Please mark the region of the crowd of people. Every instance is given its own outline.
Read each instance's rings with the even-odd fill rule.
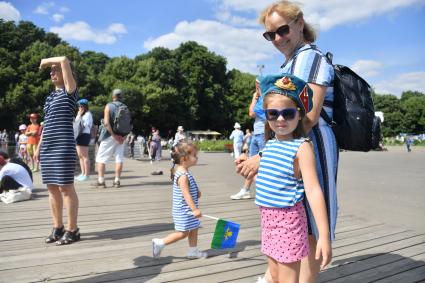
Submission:
[[[331,261],[331,243],[334,239],[337,213],[336,180],[338,161],[338,151],[332,128],[319,116],[322,109],[332,118],[332,108],[327,106],[333,101],[333,69],[315,43],[317,33],[305,20],[299,5],[289,1],[280,1],[270,5],[260,14],[259,21],[265,27],[264,38],[283,54],[285,60],[278,74],[259,76],[248,109],[248,116],[254,119],[253,132],[247,129],[243,132],[237,121],[229,138],[233,140],[233,154],[237,172],[245,178],[242,188],[230,199],[238,200],[251,198],[251,185],[256,183],[255,203],[258,207],[261,220],[261,250],[268,260],[268,268],[258,282],[314,282],[319,271]],[[11,190],[24,186],[32,189],[32,173],[41,169],[42,182],[47,186],[52,219],[52,230],[44,242],[65,245],[78,241],[81,237],[78,222],[79,201],[74,182],[88,181],[90,174],[89,145],[94,143],[93,120],[87,99],[79,99],[77,85],[71,63],[66,57],[52,57],[40,60],[40,69],[50,68],[50,76],[54,89],[45,100],[43,125],[38,124],[39,115],[35,113],[29,115],[30,125],[21,124],[16,140],[20,161],[14,161],[4,154],[0,156],[0,166],[1,190]],[[157,258],[165,246],[185,238],[189,241],[188,258],[201,258],[207,255],[197,248],[197,236],[202,214],[199,205],[200,191],[189,169],[197,163],[197,147],[187,141],[183,126],[178,126],[176,134],[170,143],[173,163],[173,198],[172,213],[176,231],[162,238],[152,239],[152,255]],[[127,106],[123,102],[123,90],[113,89],[110,103],[105,106],[97,137],[98,147],[95,160],[97,165],[97,178],[94,187],[106,188],[105,175],[105,164],[114,156],[115,174],[112,187],[120,188],[124,159],[124,142],[130,147],[130,157],[135,158],[134,147],[138,139],[126,123]],[[151,133],[144,144],[152,161],[160,160],[162,156],[161,137],[158,128],[152,127]],[[0,135],[2,146],[9,138],[4,130]],[[78,156],[81,175],[74,176]],[[67,224],[63,220],[63,210],[65,206],[67,215]]]

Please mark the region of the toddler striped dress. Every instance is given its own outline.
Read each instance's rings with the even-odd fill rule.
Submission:
[[[77,100],[77,89],[70,95],[63,89],[57,89],[50,94],[47,98],[44,107],[44,124],[42,136],[43,136],[40,152],[40,157],[41,171],[43,184],[64,185],[69,185],[74,183],[74,175],[76,163],[76,147],[73,130],[73,118],[75,113]]]
[[[200,221],[189,213],[193,212],[187,204],[182,193],[182,191],[178,185],[178,180],[182,175],[186,175],[189,181],[189,188],[190,194],[197,208],[199,203],[198,200],[198,187],[192,175],[188,172],[182,172],[176,171],[173,181],[173,196],[172,213],[173,219],[175,226],[175,231],[189,231],[198,228],[200,225]]]

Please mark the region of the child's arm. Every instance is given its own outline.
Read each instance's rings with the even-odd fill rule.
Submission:
[[[198,218],[202,216],[201,212],[196,206],[191,196],[189,188],[189,181],[187,176],[185,175],[181,175],[178,180],[178,184],[180,188],[182,191],[183,196],[186,202],[192,211],[193,215]]]
[[[311,143],[306,142],[301,145],[297,154],[298,165],[303,179],[306,196],[312,210],[313,214],[319,233],[319,237],[317,241],[316,252],[315,258],[319,260],[321,255],[322,257],[321,270],[331,261],[332,254],[331,249],[329,226],[325,202],[324,198],[317,175],[315,163],[314,150]]]

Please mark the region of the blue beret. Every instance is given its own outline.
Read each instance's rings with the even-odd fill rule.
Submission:
[[[78,105],[88,105],[88,100],[83,98],[84,99],[80,99],[78,102]]]
[[[265,96],[271,93],[275,93],[284,95],[292,99],[300,109],[303,117],[307,113],[312,110],[313,104],[312,98],[313,96],[313,92],[306,82],[299,78],[295,76],[288,74],[277,74],[273,75],[259,76],[258,79],[260,83],[260,90],[261,94]]]

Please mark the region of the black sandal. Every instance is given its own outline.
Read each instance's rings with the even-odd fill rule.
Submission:
[[[65,231],[64,226],[63,226],[59,228],[53,228],[52,231],[51,235],[50,235],[45,239],[45,243],[51,243],[55,242],[61,238],[64,235]]]
[[[65,230],[65,232],[61,238],[56,241],[56,245],[67,245],[80,240],[80,235],[79,228],[76,228],[78,229],[72,232],[72,231]]]

